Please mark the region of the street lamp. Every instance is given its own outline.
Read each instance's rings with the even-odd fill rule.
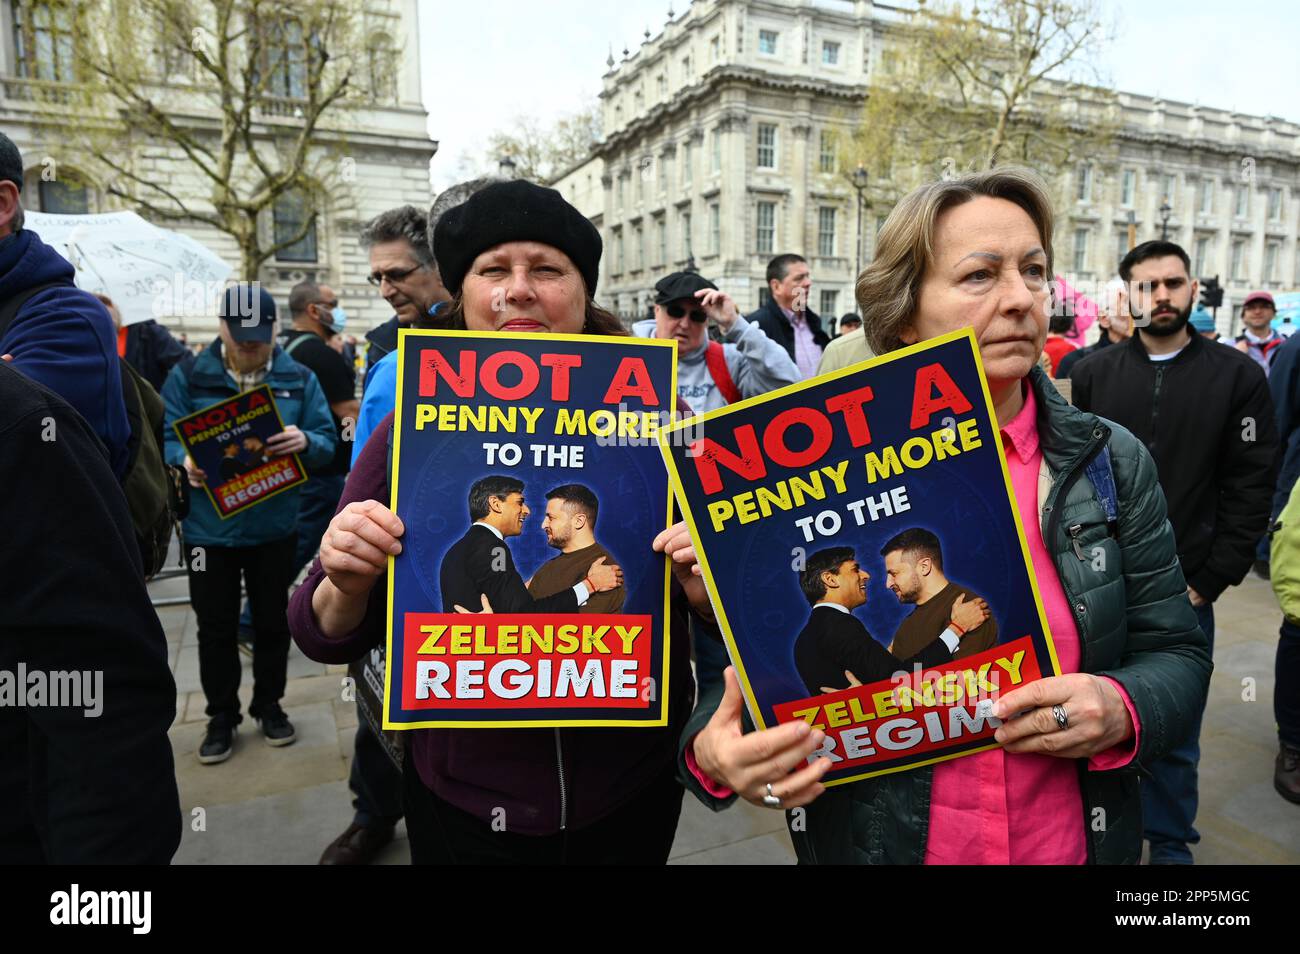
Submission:
[[[1168,222],[1172,209],[1168,201],[1168,197],[1162,198],[1162,203],[1159,209],[1162,225],[1162,232],[1161,237],[1163,241],[1167,240]]]
[[[500,159],[498,165],[498,173],[501,178],[510,181],[514,180],[517,167],[517,164],[511,156],[507,154]]]
[[[846,176],[857,193],[857,248],[856,269],[854,275],[855,283],[862,270],[862,217],[864,208],[870,204],[865,198],[864,194],[868,184],[868,174],[863,164],[860,163],[852,173]]]

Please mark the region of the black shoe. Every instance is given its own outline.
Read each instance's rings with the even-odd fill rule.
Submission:
[[[233,749],[234,739],[237,733],[236,726],[223,720],[214,719],[209,721],[205,736],[198,752],[198,761],[203,764],[214,764],[223,762],[231,756]]]
[[[377,857],[384,847],[392,841],[395,827],[388,825],[363,826],[354,822],[326,848],[318,864],[354,866],[368,865]]]
[[[294,742],[296,738],[296,731],[287,716],[278,704],[272,704],[255,717],[268,745],[279,747],[288,745]]]
[[[1275,788],[1282,797],[1295,804],[1300,804],[1300,750],[1281,742],[1278,756],[1276,757],[1274,782]]]
[[[1258,559],[1254,561],[1252,567],[1257,576],[1264,580],[1270,580],[1270,562],[1266,560]]]

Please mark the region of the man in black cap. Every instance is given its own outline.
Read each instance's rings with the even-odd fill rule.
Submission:
[[[73,265],[23,226],[24,216],[20,198],[23,185],[23,160],[12,140],[0,133],[0,354],[14,369],[60,395],[82,415],[109,451],[111,468],[120,481],[126,474],[131,431],[123,394],[115,327],[106,309],[91,293],[75,287]]]
[[[254,688],[249,714],[258,721],[269,746],[292,744],[297,734],[279,703],[285,691],[290,637],[286,617],[288,588],[293,579],[301,484],[267,494],[259,504],[222,518],[204,491],[192,493],[190,511],[181,528],[189,572],[190,600],[197,620],[200,675],[210,719],[197,758],[206,765],[229,759],[241,715],[238,691],[242,671],[237,643],[241,575],[247,590],[255,635],[253,661]],[[221,305],[220,336],[198,356],[184,359],[174,367],[162,389],[166,408],[166,462],[186,468],[192,487],[203,488],[207,476],[187,454],[172,425],[184,417],[262,384],[269,386],[284,429],[258,446],[250,441],[243,446],[251,463],[296,453],[308,474],[332,461],[336,438],[330,408],[315,375],[284,353],[274,342],[276,307],[269,293],[253,283],[229,287]],[[243,479],[255,478],[256,468]]]
[[[683,271],[664,276],[655,286],[654,319],[637,322],[633,330],[635,335],[678,341],[678,395],[697,413],[718,409],[741,399],[756,396],[800,380],[797,367],[781,345],[769,339],[760,326],[740,316],[733,300],[713,283],[693,272]],[[722,336],[722,343],[711,341],[706,333],[709,319],[713,320]]]

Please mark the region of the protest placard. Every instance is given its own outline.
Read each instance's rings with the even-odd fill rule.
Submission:
[[[972,335],[968,329],[665,428],[660,442],[693,534],[702,570],[754,721],[761,729],[801,717],[827,734],[821,750],[834,764],[824,780],[830,785],[907,769],[991,748],[997,722],[990,711],[997,694],[1059,671],[1010,484],[991,401]],[[689,440],[675,440],[678,431],[694,431]]]
[[[305,482],[308,477],[297,454],[271,455],[266,448],[266,440],[285,429],[269,385],[261,385],[198,411],[175,422],[173,426],[186,452],[205,473],[204,489],[221,519],[243,512],[279,493]]]
[[[401,333],[391,472],[392,509],[405,523],[402,554],[390,558],[385,727],[657,726],[667,724],[669,563],[649,545],[669,519],[670,494],[658,447],[658,430],[669,422],[676,396],[675,349],[672,343],[579,335],[481,334],[449,331],[408,331]],[[594,593],[592,567],[599,564],[621,567],[623,585]],[[477,615],[457,614],[457,604]]]

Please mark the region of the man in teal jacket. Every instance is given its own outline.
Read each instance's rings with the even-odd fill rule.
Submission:
[[[247,590],[256,634],[253,660],[254,688],[249,714],[259,722],[267,743],[276,747],[292,743],[297,735],[279,703],[285,689],[290,636],[286,620],[287,594],[293,572],[300,490],[296,487],[279,492],[253,507],[222,519],[205,493],[197,489],[191,496],[191,507],[182,529],[188,568],[190,595],[198,626],[200,674],[210,720],[197,757],[204,764],[222,762],[231,755],[237,725],[242,719],[238,694],[241,672],[237,641],[241,573]],[[187,455],[171,425],[194,412],[263,384],[270,387],[285,430],[265,441],[266,452],[273,456],[297,454],[306,470],[326,465],[332,459],[336,438],[329,406],[315,376],[275,346],[275,304],[269,293],[255,285],[243,284],[229,288],[222,303],[219,338],[196,358],[185,359],[171,371],[162,392],[166,407],[165,457],[170,464],[185,465],[192,488],[202,488],[204,474]]]

